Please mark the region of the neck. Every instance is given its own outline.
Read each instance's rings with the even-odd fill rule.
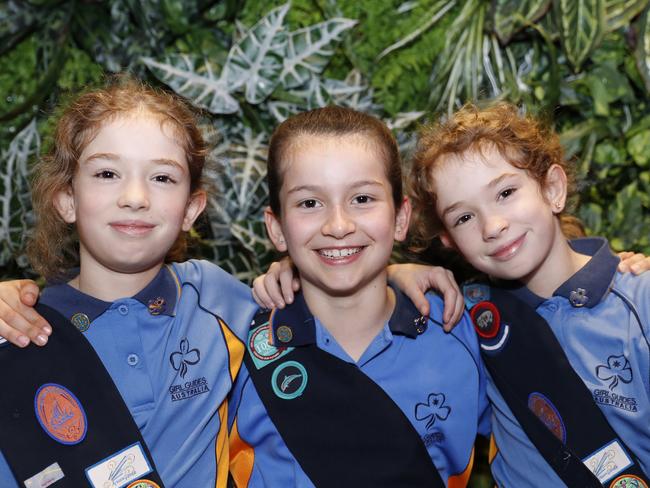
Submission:
[[[143,271],[131,273],[126,273],[112,270],[99,265],[93,266],[84,266],[82,258],[79,275],[71,280],[69,284],[85,294],[107,302],[112,302],[120,298],[129,297],[134,296],[151,282],[164,264],[162,263]]]
[[[585,265],[592,257],[575,252],[559,229],[558,230],[552,248],[543,263],[527,277],[522,280],[531,291],[537,295],[544,298],[550,298],[555,290],[558,288]]]
[[[336,296],[303,281],[301,285],[306,303],[313,314],[336,340],[351,358],[357,361],[382,328],[391,315],[395,306],[396,300],[394,293],[387,285],[386,275],[378,279],[359,290],[344,296]]]

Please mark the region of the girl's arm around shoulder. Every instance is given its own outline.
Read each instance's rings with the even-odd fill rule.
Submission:
[[[181,290],[181,294],[186,293],[188,288],[192,288],[198,296],[198,305],[206,311],[221,318],[236,334],[240,339],[246,337],[250,322],[257,308],[257,304],[253,301],[250,288],[215,264],[205,260],[193,260],[177,263],[172,263],[172,267],[176,274]]]

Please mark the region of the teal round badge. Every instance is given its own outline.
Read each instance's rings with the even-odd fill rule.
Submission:
[[[277,366],[272,375],[272,387],[275,394],[281,399],[290,400],[295,398],[301,395],[307,386],[308,376],[307,372],[303,365],[295,361],[287,361]]]

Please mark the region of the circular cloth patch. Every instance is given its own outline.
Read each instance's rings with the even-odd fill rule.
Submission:
[[[537,392],[532,392],[528,398],[528,407],[544,424],[562,443],[566,443],[566,429],[558,410],[548,398],[542,394]]]
[[[498,333],[500,326],[500,314],[496,306],[492,302],[484,301],[475,305],[470,312],[470,316],[478,335],[484,338],[489,339],[494,338]]]
[[[648,485],[642,480],[638,476],[628,474],[617,477],[610,486],[610,488],[648,488]]]
[[[127,488],[160,488],[158,484],[150,480],[144,479],[139,479],[128,485]]]
[[[303,365],[295,361],[288,361],[277,366],[272,375],[272,387],[275,394],[280,398],[289,400],[297,397],[301,395],[307,386],[308,377],[307,372]]]
[[[41,386],[36,392],[34,403],[36,416],[41,426],[49,436],[58,442],[68,445],[78,444],[85,438],[87,431],[87,423],[86,414],[80,402],[73,393],[63,386],[53,383],[48,383]]]

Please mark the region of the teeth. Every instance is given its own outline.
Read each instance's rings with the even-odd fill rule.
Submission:
[[[319,253],[324,256],[330,258],[336,258],[347,257],[355,254],[360,252],[362,248],[357,248],[335,249],[320,250]]]

